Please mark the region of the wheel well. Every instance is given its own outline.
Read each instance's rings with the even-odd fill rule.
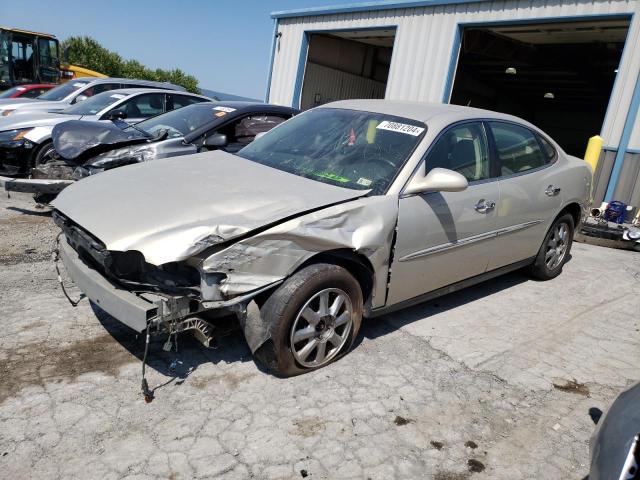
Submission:
[[[563,210],[559,213],[558,217],[566,213],[570,213],[572,215],[574,222],[574,226],[577,227],[581,221],[582,215],[582,210],[579,204],[574,202],[569,204],[563,208]]]
[[[374,270],[369,260],[364,256],[349,249],[338,249],[320,253],[312,257],[303,263],[299,268],[300,269],[312,264],[319,263],[332,263],[341,266],[350,272],[357,280],[361,288],[365,306],[369,301],[374,288]]]

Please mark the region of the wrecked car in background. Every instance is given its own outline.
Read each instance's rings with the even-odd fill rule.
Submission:
[[[39,201],[47,202],[73,181],[114,168],[150,160],[191,154],[203,151],[219,149],[235,153],[252,141],[256,135],[267,131],[295,115],[297,110],[287,107],[251,102],[207,102],[194,104],[153,117],[131,126],[123,122],[70,121],[58,124],[52,129],[53,148],[58,156],[32,169],[32,180],[5,181],[5,190],[36,193]]]
[[[637,383],[623,392],[617,397],[604,415],[598,420],[596,430],[591,440],[590,448],[591,452],[591,464],[588,480],[604,480],[608,479],[623,480],[640,480],[640,383]]]
[[[586,162],[570,156],[536,127],[513,116],[459,106],[378,100],[354,100],[331,103],[302,113],[262,136],[235,155],[220,151],[128,166],[88,178],[64,190],[53,203],[55,223],[62,229],[58,250],[69,275],[90,300],[137,332],[174,334],[194,328],[203,338],[215,333],[216,318],[228,314],[236,315],[255,358],[279,376],[290,376],[325,366],[349,350],[359,330],[361,320],[442,295],[515,269],[526,268],[539,279],[552,279],[560,273],[571,249],[573,232],[587,208],[592,174]]]

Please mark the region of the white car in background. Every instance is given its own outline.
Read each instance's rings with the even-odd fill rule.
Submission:
[[[164,82],[107,77],[101,78],[89,77],[85,78],[78,78],[62,84],[35,98],[22,98],[0,99],[0,117],[33,112],[57,112],[105,91],[128,88],[151,88],[181,91],[185,91],[184,87]]]

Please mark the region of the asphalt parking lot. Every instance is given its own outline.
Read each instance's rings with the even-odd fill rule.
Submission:
[[[104,313],[84,300],[74,309],[61,294],[50,257],[56,230],[46,211],[35,209],[27,194],[0,198],[0,471],[3,478],[234,478],[241,479],[430,478],[441,480],[500,478],[583,479],[588,473],[588,441],[594,427],[588,413],[591,407],[604,408],[621,389],[640,377],[640,254],[575,243],[571,258],[560,277],[550,282],[535,282],[518,272],[383,318],[365,322],[353,352],[324,370],[290,379],[277,379],[257,369],[239,331],[225,329],[218,349],[207,350],[189,338],[180,338],[178,355],[162,352],[160,339],[153,343],[148,380],[157,398],[147,405],[139,394],[142,343]]]

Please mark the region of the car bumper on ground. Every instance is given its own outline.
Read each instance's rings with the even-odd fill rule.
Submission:
[[[49,194],[56,194],[60,192],[65,188],[73,183],[73,180],[49,179],[19,179],[0,176],[0,188],[10,192],[34,193]]]

